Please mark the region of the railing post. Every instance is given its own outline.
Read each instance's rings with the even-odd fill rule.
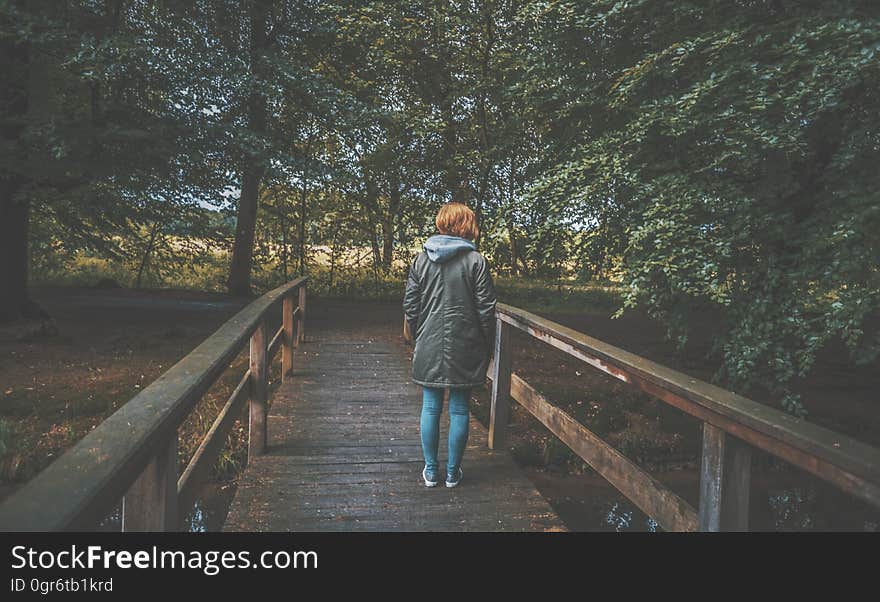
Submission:
[[[178,438],[176,430],[168,441],[161,446],[157,454],[147,465],[144,470],[123,497],[122,510],[122,532],[154,532],[171,531],[177,528],[177,518]]]
[[[250,386],[249,419],[248,462],[254,457],[263,454],[266,448],[267,438],[267,392],[268,388],[267,343],[267,331],[264,319],[257,327],[250,338]]]
[[[298,306],[299,308],[298,319],[297,338],[298,342],[304,341],[305,337],[306,301],[306,287],[304,283],[299,286],[298,293]]]
[[[295,345],[294,337],[296,336],[294,329],[294,311],[295,309],[293,295],[289,294],[283,298],[282,307],[283,316],[282,317],[283,334],[282,341],[282,372],[281,370],[282,381],[286,381],[293,367],[293,353]]]
[[[700,480],[699,523],[699,531],[747,531],[750,483],[751,449],[747,444],[727,434],[721,429],[706,422],[704,426]]]
[[[510,346],[511,332],[511,326],[497,317],[494,347],[494,354],[492,378],[492,394],[488,441],[489,449],[497,449],[504,444],[506,436],[506,429],[509,416],[511,369],[511,350]]]

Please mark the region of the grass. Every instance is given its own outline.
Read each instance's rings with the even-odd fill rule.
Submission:
[[[516,277],[500,275],[494,278],[499,300],[533,312],[564,313],[592,312],[610,314],[620,307],[621,293],[619,285],[608,281],[581,282],[571,279],[545,279],[526,276]],[[389,273],[374,270],[368,265],[338,266],[331,272],[326,257],[316,251],[314,261],[309,264],[310,293],[322,298],[353,300],[396,301],[402,299],[406,273],[406,263],[397,260]],[[92,287],[115,283],[124,288],[135,287],[138,266],[130,260],[100,258],[79,253],[69,259],[50,266],[34,265],[31,275],[31,285],[73,286]],[[175,266],[169,265],[158,266],[143,279],[142,287],[225,293],[229,259],[227,252],[219,250],[207,253],[199,260]],[[284,276],[276,261],[255,264],[252,276],[254,292],[265,292],[282,283]],[[291,279],[297,275],[290,269],[286,278]]]
[[[46,286],[93,287],[111,281],[124,288],[134,288],[137,282],[138,266],[134,261],[124,258],[105,258],[92,256],[79,251],[71,257],[53,264],[46,265],[32,263],[29,282],[34,286]],[[177,265],[165,264],[146,272],[141,283],[142,288],[164,288],[210,292],[224,292],[229,260],[226,253],[220,251],[206,254],[196,261],[182,262]],[[255,279],[265,280],[266,277],[258,267],[255,271]]]
[[[572,280],[548,280],[523,277],[500,277],[495,279],[499,301],[534,312],[565,314],[586,313],[594,313],[611,314],[620,307],[621,299],[620,287],[614,283],[595,281],[583,283]]]

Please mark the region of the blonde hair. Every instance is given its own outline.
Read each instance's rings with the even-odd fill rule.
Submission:
[[[474,212],[464,204],[459,202],[450,202],[443,205],[438,212],[435,221],[436,227],[441,234],[456,236],[472,240],[476,240],[479,234],[479,230]]]

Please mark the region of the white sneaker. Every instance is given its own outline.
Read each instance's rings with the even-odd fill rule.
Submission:
[[[453,475],[448,475],[445,483],[447,488],[453,488],[457,486],[460,482],[463,476],[463,471],[460,466],[457,470],[457,474]]]
[[[433,487],[437,486],[438,482],[434,476],[433,480],[428,478],[427,472],[427,466],[425,466],[422,471],[422,475],[424,482],[427,487]]]

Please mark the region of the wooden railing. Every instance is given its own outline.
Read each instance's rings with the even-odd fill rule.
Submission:
[[[495,449],[504,443],[510,399],[516,400],[574,452],[659,525],[669,531],[747,531],[752,447],[761,449],[800,468],[873,505],[880,507],[880,450],[860,442],[658,364],[521,309],[499,303],[493,364],[490,370],[492,397],[488,445]],[[698,511],[567,413],[559,409],[511,370],[511,336],[513,327],[520,330],[703,421],[703,437]]]
[[[282,379],[288,378],[292,367],[294,348],[304,339],[307,278],[300,278],[272,290],[242,309],[200,345],[103,422],[0,506],[0,531],[93,530],[122,501],[122,530],[127,531],[171,531],[179,528],[184,510],[191,508],[203,482],[207,478],[245,401],[249,400],[248,459],[264,452],[267,440],[267,405],[268,367],[280,347],[282,351]],[[250,365],[182,473],[178,476],[178,429],[202,397],[225,370],[249,339]],[[282,305],[282,325],[276,330],[270,330],[266,320],[280,301]]]

